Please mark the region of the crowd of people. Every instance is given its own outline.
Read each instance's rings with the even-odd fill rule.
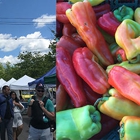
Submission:
[[[35,88],[36,94],[29,99],[28,101],[28,105],[27,114],[29,118],[30,116],[29,130],[28,139],[26,140],[53,140],[53,136],[50,129],[52,121],[54,124],[55,120],[55,110],[53,102],[44,94],[45,90],[45,88],[43,84],[42,83],[38,83]],[[11,91],[9,86],[5,85],[2,89],[2,93],[0,93],[0,139],[2,140],[6,140],[6,134],[8,139],[9,140],[18,140],[18,136],[22,133],[23,128],[23,124],[24,124],[21,112],[24,110],[24,106],[22,105],[22,101],[18,98],[16,93],[15,91]]]

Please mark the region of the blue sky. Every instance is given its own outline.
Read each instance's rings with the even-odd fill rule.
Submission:
[[[28,51],[40,51],[43,53],[47,53],[48,51],[48,47],[49,43],[54,37],[55,36],[51,33],[50,29],[55,30],[56,5],[56,0],[0,0],[0,63],[4,63],[8,61],[13,64],[18,62],[17,57],[19,53],[27,50]]]

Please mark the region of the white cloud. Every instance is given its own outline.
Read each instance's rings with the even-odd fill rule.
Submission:
[[[40,32],[34,32],[34,33],[26,35],[27,36],[23,36],[16,38],[18,37],[12,37],[11,34],[0,34],[0,51],[7,52],[13,51],[18,48],[19,48],[20,53],[21,52],[26,51],[28,51],[32,52],[39,51],[42,53],[48,53],[49,51],[49,47],[48,49],[50,42],[50,40],[48,39],[43,38]],[[9,56],[5,56],[4,58],[0,58],[0,62],[4,63],[8,61],[12,64],[14,64],[18,62],[16,57],[14,57],[11,55]]]
[[[18,38],[16,37],[11,37],[11,34],[0,34],[0,50],[4,52],[9,52],[14,50],[19,47],[20,47],[20,51],[22,52],[23,51],[41,51],[39,52],[45,51],[46,53],[50,50],[48,49],[50,42],[50,40],[48,39],[43,38],[40,32],[35,32],[31,34],[29,34],[26,36],[22,36]]]
[[[15,64],[19,62],[20,61],[16,58],[18,57],[14,57],[11,55],[7,56],[2,57],[4,58],[0,58],[0,62],[3,63],[11,62],[9,63],[14,64]]]
[[[47,24],[51,24],[56,21],[56,15],[51,15],[46,14],[42,15],[43,16],[36,18],[38,19],[33,19],[34,24],[36,27],[37,28],[41,28],[45,26]]]

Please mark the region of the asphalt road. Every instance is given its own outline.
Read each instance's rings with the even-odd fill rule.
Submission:
[[[18,138],[18,140],[27,140],[28,136],[29,126],[30,118],[26,115],[22,115],[23,117],[23,128],[22,132]]]

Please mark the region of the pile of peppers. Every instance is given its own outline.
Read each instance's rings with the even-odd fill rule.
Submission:
[[[63,140],[67,139],[72,140],[96,140],[104,138],[111,130],[118,128],[118,136],[120,140],[133,140],[140,139],[140,63],[140,7],[134,7],[133,4],[130,8],[130,3],[123,3],[114,9],[106,0],[57,0],[56,7],[56,35],[57,39],[56,50],[56,72],[57,76],[56,97],[56,140]]]

